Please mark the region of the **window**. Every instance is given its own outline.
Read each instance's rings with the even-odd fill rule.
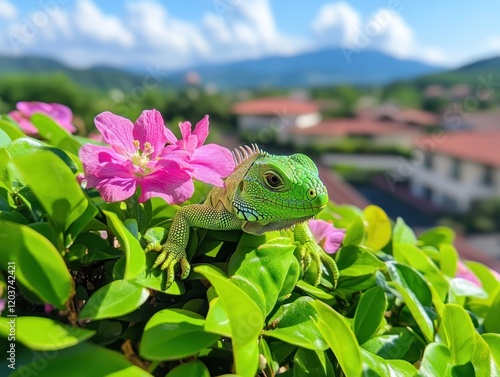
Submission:
[[[433,155],[431,154],[425,154],[424,159],[424,165],[427,169],[431,170],[433,167]]]
[[[486,165],[485,164],[483,172],[482,183],[487,186],[492,186],[493,184],[493,176],[494,171],[493,167]]]
[[[451,173],[451,177],[457,180],[459,180],[461,177],[461,163],[459,159],[453,159],[452,162]]]

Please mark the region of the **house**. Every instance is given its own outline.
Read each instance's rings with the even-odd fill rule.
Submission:
[[[402,108],[392,105],[383,105],[373,111],[372,117],[378,120],[383,121],[393,122],[415,126],[428,127],[437,126],[440,121],[438,115],[419,109],[408,109]]]
[[[410,178],[412,195],[430,200],[434,204],[451,212],[465,212],[469,210],[473,201],[500,197],[500,131],[461,131],[447,133],[440,139],[434,142],[432,150],[426,151],[425,156],[421,161],[414,161],[415,170]]]
[[[305,128],[292,128],[288,134],[280,136],[288,138],[294,145],[301,146],[313,145],[322,146],[332,145],[334,141],[349,138],[363,139],[377,146],[387,146],[394,145],[404,147],[411,147],[415,138],[421,135],[420,130],[414,128],[404,124],[395,123],[362,118],[344,118],[340,119],[330,119],[322,121],[313,127]]]
[[[323,120],[320,112],[324,104],[318,101],[311,101],[289,98],[261,98],[240,102],[234,105],[233,112],[238,118],[238,128],[240,133],[265,138],[271,134],[279,143],[290,143],[297,146],[320,145],[329,145],[343,138],[361,138],[375,145],[393,145],[411,147],[414,139],[422,134],[422,128],[437,124],[437,117],[433,114],[414,109],[400,109],[396,107],[387,106],[367,111],[359,111],[358,116],[354,118],[330,119]]]
[[[293,127],[302,128],[313,127],[321,121],[321,115],[319,105],[309,101],[290,98],[261,98],[240,102],[234,105],[232,112],[238,116],[238,128],[240,132],[255,132],[264,129],[269,129],[275,132],[282,132]]]

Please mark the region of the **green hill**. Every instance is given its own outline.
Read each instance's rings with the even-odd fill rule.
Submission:
[[[137,86],[142,86],[143,77],[123,70],[109,67],[94,67],[86,69],[78,69],[69,67],[52,59],[35,57],[16,57],[0,56],[0,78],[3,76],[24,75],[29,74],[37,75],[44,74],[63,74],[67,76],[74,82],[82,86],[107,90],[113,88],[119,88],[123,90],[129,90]]]
[[[424,87],[431,84],[440,84],[446,86],[450,86],[458,84],[465,84],[470,85],[473,87],[481,83],[480,78],[482,77],[483,81],[492,82],[500,82],[500,57],[495,57],[487,59],[474,62],[455,69],[443,72],[422,76],[412,81],[417,87]]]

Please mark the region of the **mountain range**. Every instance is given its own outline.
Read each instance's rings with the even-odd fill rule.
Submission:
[[[222,90],[269,88],[307,87],[346,84],[360,86],[384,85],[395,81],[408,80],[424,80],[420,83],[437,79],[455,82],[457,77],[466,73],[470,76],[477,75],[478,70],[482,71],[496,68],[500,71],[500,59],[475,63],[457,70],[448,71],[441,67],[431,65],[414,60],[402,60],[380,52],[366,50],[353,53],[346,57],[345,52],[340,49],[331,48],[304,53],[292,56],[276,56],[230,63],[198,66],[179,71],[170,72],[161,81],[162,88],[186,86],[186,75],[191,72],[195,72],[199,75],[202,85],[211,84]],[[98,66],[86,69],[79,69],[67,66],[53,59],[37,57],[16,57],[0,56],[0,76],[19,74],[48,74],[61,73],[67,75],[77,84],[107,90],[113,88],[127,90],[142,85],[146,72],[124,68],[117,68]]]

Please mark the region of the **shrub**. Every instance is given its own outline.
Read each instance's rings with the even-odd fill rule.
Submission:
[[[334,256],[341,273],[338,287],[334,290],[326,277],[318,287],[313,286],[314,265],[303,274],[297,245],[290,231],[272,232],[260,237],[237,232],[192,230],[187,251],[194,268],[189,277],[164,289],[165,275],[151,267],[156,255],[142,251],[148,240],[162,240],[178,207],[155,197],[141,204],[133,200],[106,204],[95,189],[82,189],[75,178],[83,170],[77,152],[88,140],[69,135],[48,118],[39,115],[31,118],[44,141],[25,137],[12,121],[0,119],[0,267],[4,273],[0,285],[5,306],[0,323],[0,335],[5,338],[3,353],[16,359],[3,358],[1,367],[15,376],[214,376],[236,374],[240,376],[343,376],[409,376],[496,375],[500,361],[500,284],[494,272],[475,261],[462,264],[453,245],[454,233],[444,226],[424,232],[418,238],[402,219],[392,222],[381,208],[372,205],[362,210],[351,206],[330,204],[318,217],[346,230],[343,245]],[[199,202],[206,194],[207,186],[199,184],[190,202]]]

